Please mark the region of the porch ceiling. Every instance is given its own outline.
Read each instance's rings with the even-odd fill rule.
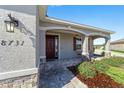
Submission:
[[[49,30],[46,32],[51,33],[65,33],[78,35],[83,35],[80,33],[68,30]]]

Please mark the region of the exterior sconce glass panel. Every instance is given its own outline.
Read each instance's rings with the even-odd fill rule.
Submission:
[[[9,21],[5,21],[6,27],[6,31],[9,32],[14,32],[15,24],[13,22]]]

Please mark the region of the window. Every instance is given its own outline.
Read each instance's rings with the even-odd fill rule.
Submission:
[[[75,37],[74,36],[73,41],[74,45],[73,43],[74,48],[72,49],[77,50],[81,50],[82,43],[81,38],[82,37]]]

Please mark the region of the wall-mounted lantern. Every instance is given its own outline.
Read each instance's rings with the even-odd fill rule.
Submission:
[[[10,20],[6,20],[4,21],[6,25],[6,31],[9,32],[14,32],[14,28],[17,27],[18,27],[18,20],[15,19],[15,18],[10,15],[12,14],[8,14],[8,16]]]

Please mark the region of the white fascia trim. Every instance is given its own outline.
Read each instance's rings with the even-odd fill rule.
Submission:
[[[38,73],[38,68],[30,68],[32,69],[27,69],[14,71],[2,73],[0,73],[0,80],[2,80],[16,77],[24,76],[33,74]]]
[[[67,24],[77,26],[83,27],[88,29],[97,30],[101,32],[106,32],[107,33],[114,34],[116,32],[108,30],[96,27],[82,24],[71,22],[63,20],[53,18],[49,17],[45,17],[46,22],[47,20],[50,21],[54,21],[59,22],[65,24],[63,23]]]

